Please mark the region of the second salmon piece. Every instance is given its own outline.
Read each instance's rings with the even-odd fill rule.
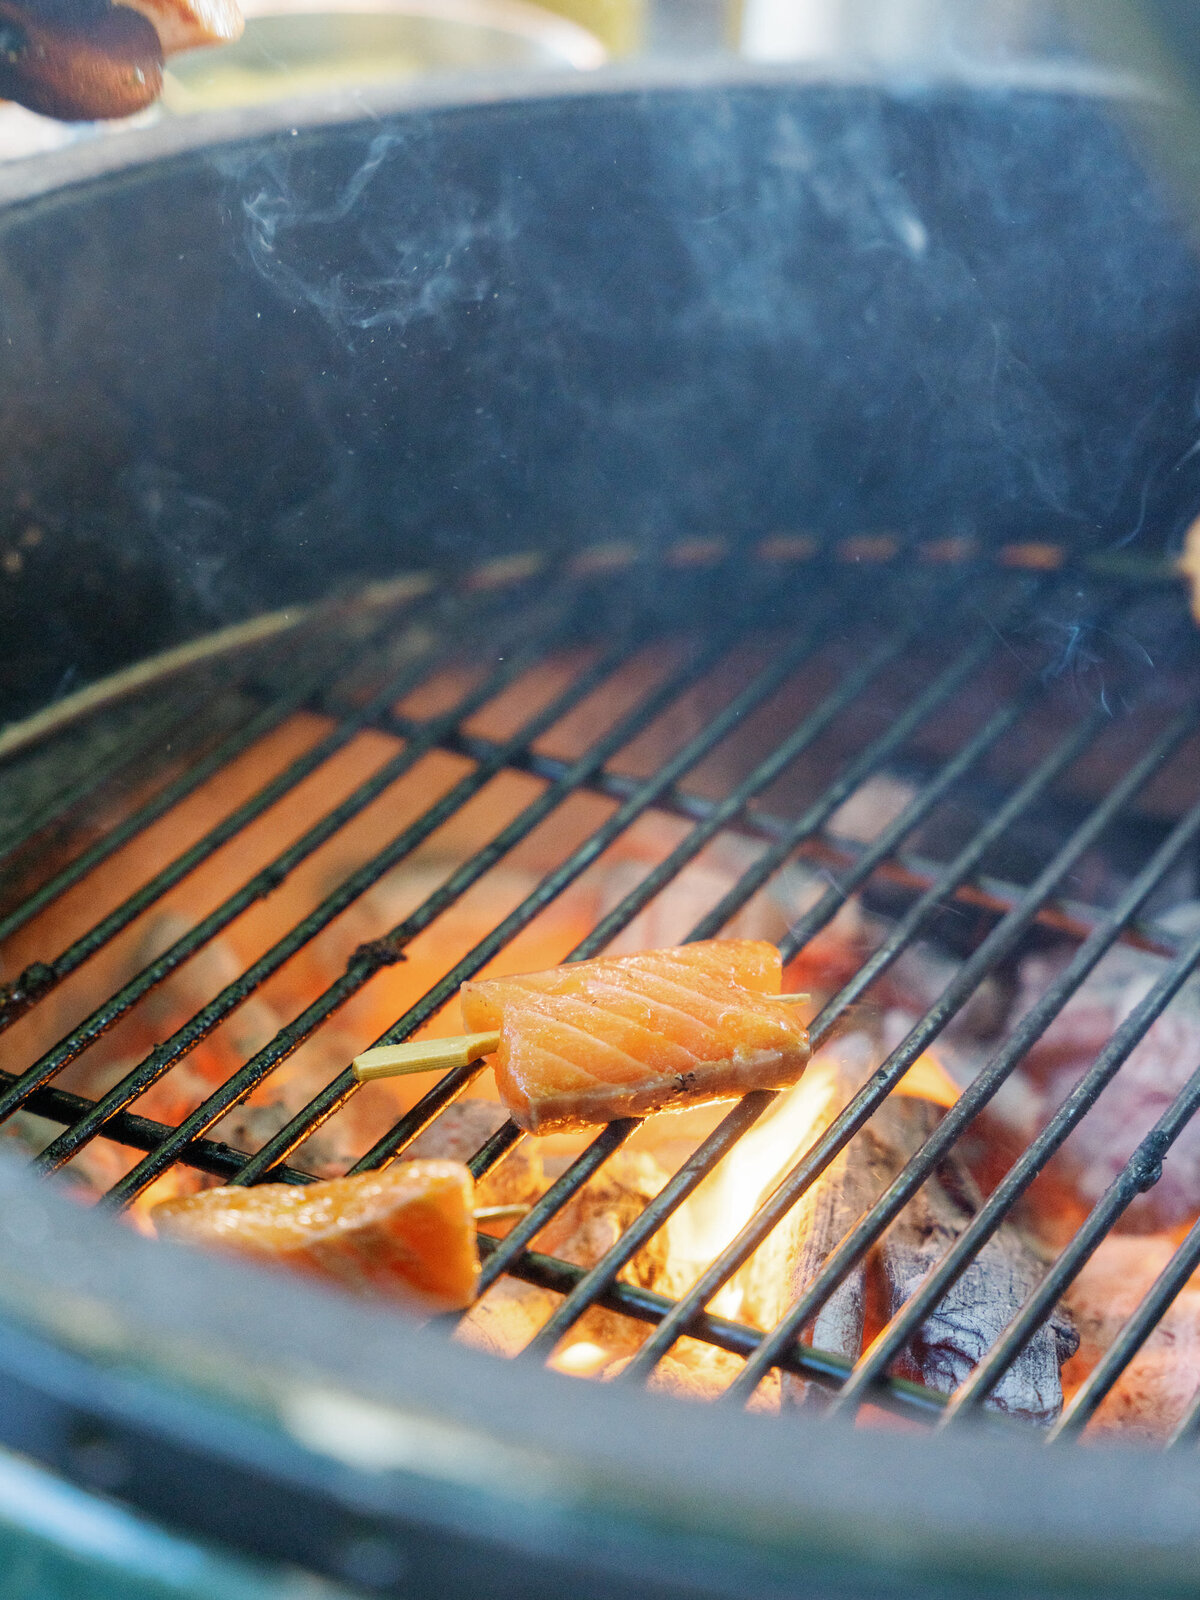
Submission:
[[[158,1204],[150,1215],[159,1236],[328,1279],[359,1294],[395,1298],[424,1313],[461,1309],[472,1303],[478,1276],[471,1175],[462,1163],[443,1160],[413,1160],[386,1169],[304,1185],[277,1184],[216,1188]]]
[[[519,1126],[536,1133],[568,1131],[617,1119],[735,1098],[751,1090],[788,1088],[800,1078],[809,1058],[807,1033],[791,1005],[779,998],[782,976],[780,955],[771,943],[747,940],[710,940],[669,949],[573,963],[546,972],[464,984],[461,995],[464,1023],[472,1032],[499,1031],[500,1043],[492,1062],[501,1096]]]

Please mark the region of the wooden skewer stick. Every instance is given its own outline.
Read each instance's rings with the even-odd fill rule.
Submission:
[[[500,1042],[500,1032],[486,1032],[441,1039],[428,1039],[370,1049],[353,1059],[352,1070],[357,1081],[364,1082],[378,1078],[406,1075],[429,1071],[443,1071],[465,1066],[497,1049]]]
[[[485,1032],[442,1039],[411,1041],[396,1045],[371,1048],[352,1060],[352,1072],[357,1082],[434,1071],[444,1071],[468,1065],[498,1049],[501,1037],[500,1032]],[[804,992],[762,997],[790,1003],[805,1003],[812,997]]]
[[[476,1208],[473,1212],[473,1217],[477,1221],[508,1218],[527,1215],[531,1207],[528,1203],[511,1203]]]

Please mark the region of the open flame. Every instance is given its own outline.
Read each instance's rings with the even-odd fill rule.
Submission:
[[[750,1129],[671,1218],[667,1229],[672,1277],[678,1280],[678,1292],[686,1292],[715,1257],[731,1242],[784,1174],[820,1135],[836,1109],[838,1078],[837,1063],[829,1055],[815,1059],[798,1083],[779,1097],[756,1126]],[[754,1262],[753,1258],[720,1289],[708,1308],[716,1314],[766,1327],[774,1319],[770,1308],[747,1302]],[[757,1253],[772,1252],[773,1236],[769,1236]],[[774,1275],[787,1284],[787,1270]]]
[[[407,944],[404,961],[374,978],[212,1129],[212,1136],[251,1153],[487,935],[612,809],[600,794],[578,794]],[[528,773],[502,772],[418,851],[382,877],[129,1109],[168,1124],[177,1123],[343,973],[357,945],[382,935],[418,907],[543,787]],[[467,759],[433,750],[354,821],[102,1033],[56,1081],[64,1090],[101,1095],[257,960],[337,884],[471,769]],[[369,732],[354,739],[320,770],[140,917],[6,1033],[5,1068],[17,1072],[36,1059],[399,749],[400,740]],[[878,1040],[850,1036],[826,1045],[794,1088],[782,1094],[624,1270],[622,1277],[673,1298],[686,1292],[814,1143],[883,1055]],[[328,721],[306,714],[293,718],[23,929],[0,951],[0,979],[13,979],[31,962],[49,960],[329,730]],[[725,1113],[726,1107],[653,1117],[534,1240],[533,1249],[591,1269]],[[485,976],[553,967],[662,859],[688,830],[688,822],[665,815],[646,814],[487,965]],[[747,837],[720,834],[646,907],[610,947],[615,952],[676,944],[726,894],[763,847]],[[368,1085],[302,1146],[294,1159],[322,1177],[343,1172],[429,1088],[429,1081],[401,1079]],[[797,1278],[796,1229],[791,1214],[710,1300],[715,1314],[758,1328],[771,1328],[804,1285]],[[508,1276],[500,1279],[464,1321],[456,1336],[500,1354],[522,1350],[559,1304],[557,1295]],[[854,901],[807,945],[787,972],[788,989],[813,989],[814,1006],[860,966],[870,935],[866,914]],[[646,1338],[646,1325],[605,1309],[592,1307],[551,1361],[557,1371],[585,1378],[610,1377]],[[487,1181],[481,1204],[527,1204],[573,1159],[588,1141],[578,1136],[526,1139]],[[724,932],[774,941],[826,885],[800,862],[759,891]],[[725,1388],[741,1363],[727,1352],[684,1337],[658,1367],[652,1386],[705,1399]],[[66,1169],[81,1197],[105,1192],[142,1154],[105,1138],[92,1139]],[[496,1125],[476,1126],[481,1107],[499,1120],[490,1073],[481,1077],[421,1138],[444,1140],[452,1115],[462,1113],[471,1139],[455,1149],[422,1148],[421,1154],[469,1155]],[[482,737],[503,737],[539,700],[549,699],[579,662],[564,660],[526,677],[512,703],[492,708],[501,721],[478,727]],[[150,1212],[161,1201],[216,1181],[183,1165],[173,1166],[142,1193],[126,1213],[130,1225],[151,1234]],[[951,1106],[958,1088],[932,1053],[917,1061],[893,1094]],[[449,673],[400,708],[410,716],[433,716],[463,681]],[[38,1151],[60,1131],[22,1112],[0,1134]],[[1092,1279],[1080,1280],[1097,1305],[1111,1292],[1099,1269],[1121,1241],[1105,1244]],[[456,1007],[448,1007],[421,1031],[433,1035],[459,1031]],[[1099,1339],[1085,1345],[1069,1375],[1076,1383],[1099,1356]],[[1149,1347],[1142,1368],[1176,1372],[1170,1354]],[[637,692],[638,682],[618,686],[605,719]],[[575,744],[588,745],[595,737],[595,719],[576,730]],[[1178,1304],[1192,1317],[1200,1292],[1189,1290]],[[506,1226],[494,1218],[480,1226],[501,1235]]]

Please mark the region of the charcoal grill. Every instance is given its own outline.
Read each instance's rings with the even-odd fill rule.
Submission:
[[[676,1594],[908,1589],[1170,1591],[1189,1583],[1197,1541],[1194,1405],[1163,1455],[1046,1449],[1080,1433],[1200,1260],[1195,1227],[1103,1361],[1044,1435],[981,1408],[1097,1243],[1157,1179],[1200,1100],[1195,1075],[1147,1135],[1000,1341],[951,1400],[890,1371],[924,1318],[1010,1212],[1200,962],[1200,937],[1172,936],[1159,914],[1194,887],[1197,643],[1169,557],[1187,518],[1200,302],[1191,261],[1108,109],[1072,91],[930,86],[905,93],[779,79],[386,109],[387,121],[232,122],[65,157],[58,183],[11,195],[0,248],[17,362],[0,375],[9,435],[11,668],[1,938],[14,939],[297,713],[320,715],[322,736],[63,946],[42,950],[0,994],[0,1028],[17,1028],[166,895],[367,731],[387,749],[374,773],[272,852],[32,1062],[5,1060],[0,1115],[44,1118],[39,1181],[100,1139],[141,1154],[99,1208],[126,1209],[177,1162],[233,1183],[313,1181],[300,1147],[357,1093],[347,1068],[251,1155],[211,1136],[216,1125],[540,827],[585,795],[603,808],[536,884],[382,1036],[408,1038],[646,815],[673,818],[680,836],[564,958],[596,955],[723,834],[752,841],[753,862],[681,937],[712,937],[790,862],[815,863],[829,887],[786,933],[788,959],[858,894],[890,918],[889,935],[815,1018],[814,1040],[830,1040],[916,938],[936,932],[957,963],[943,993],[690,1291],[676,1302],[623,1280],[621,1270],[770,1106],[765,1092],[730,1107],[599,1265],[587,1270],[531,1249],[541,1229],[637,1131],[631,1120],[606,1126],[505,1237],[482,1240],[484,1285],[511,1274],[562,1298],[518,1361],[492,1363],[373,1311],[140,1241],[14,1169],[6,1182],[4,1432],[9,1441],[177,1523],[380,1590]],[[856,1364],[811,1347],[797,1336],[941,1162],[1106,952],[1124,941],[1162,956],[1162,974],[1049,1125],[1015,1160],[944,1261]],[[1044,937],[1074,941],[1074,956],[779,1325],[766,1334],[706,1309],[989,975]],[[344,950],[344,970],[175,1127],[140,1114],[138,1101],[398,863],[513,772],[531,797],[386,935]],[[433,752],[455,758],[457,779],[272,940],[263,954],[97,1097],[58,1082],[91,1045]],[[936,1441],[737,1415],[772,1368],[816,1380],[838,1416],[884,1405]],[[615,1383],[588,1386],[540,1369],[595,1304],[647,1325],[650,1337]],[[642,1388],[682,1336],[741,1357],[739,1375],[712,1408],[671,1405]],[[352,1163],[356,1172],[395,1160],[475,1078],[477,1066],[451,1071]],[[901,812],[865,844],[837,832],[839,807],[885,772],[912,786]],[[486,732],[488,710],[539,666],[567,658],[572,670],[511,732]],[[639,693],[574,747],[554,735],[637,662]],[[782,322],[763,327],[760,298],[791,307],[794,235],[836,266]],[[400,715],[397,703],[451,667],[469,676],[447,710]],[[585,245],[562,219],[615,163],[620,176]],[[450,276],[398,311],[383,289],[437,258]],[[1078,872],[1098,852],[1119,865],[1106,900],[1081,903]],[[477,1179],[498,1168],[523,1137],[507,1123],[471,1158]],[[79,668],[121,672],[59,702],[48,692]],[[564,312],[566,270],[607,266]],[[741,278],[766,238],[777,242],[769,276]],[[978,366],[980,308],[991,310],[991,368]],[[1069,306],[1077,337],[1043,340]],[[1085,258],[1103,288],[1070,292]],[[548,162],[548,127],[577,158]],[[995,449],[1001,411],[1021,449]],[[517,142],[498,159],[489,118]]]

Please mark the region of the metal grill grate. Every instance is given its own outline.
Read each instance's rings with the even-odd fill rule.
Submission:
[[[588,1309],[599,1304],[651,1327],[617,1381],[641,1383],[684,1335],[745,1358],[724,1399],[744,1404],[772,1367],[819,1381],[845,1411],[869,1398],[946,1426],[980,1406],[1132,1200],[1152,1184],[1200,1099],[1200,1069],[1168,1106],[993,1348],[950,1398],[890,1373],[916,1332],[1035,1181],[1200,961],[1200,936],[1176,939],[1150,916],[1194,869],[1200,802],[1186,804],[1200,714],[1191,628],[1169,585],[1060,566],[1035,547],[989,560],[947,561],[948,548],[863,540],[820,551],[800,539],[768,542],[753,562],[711,544],[679,544],[651,568],[622,547],[592,551],[553,571],[534,558],[478,571],[470,582],[411,584],[314,613],[295,629],[187,672],[87,777],[67,780],[3,839],[3,861],[34,856],[47,828],[82,813],[206,703],[212,727],[184,765],[127,803],[118,819],[59,860],[0,915],[0,942],[50,923],[55,904],[300,710],[320,715],[322,735],[61,949],[47,948],[0,992],[0,1031],[8,1032],[200,868],[367,732],[387,741],[387,759],[158,953],[29,1063],[1,1046],[0,1119],[25,1110],[58,1128],[35,1159],[47,1174],[66,1166],[96,1137],[145,1153],[104,1198],[126,1208],[178,1162],[235,1183],[312,1181],[296,1152],[357,1093],[347,1068],[249,1156],[208,1135],[419,937],[581,793],[603,802],[604,814],[380,1039],[409,1038],[646,816],[671,817],[679,837],[563,959],[594,956],[677,882],[708,844],[731,831],[755,842],[753,861],[686,934],[711,938],[795,861],[807,862],[828,884],[781,941],[785,963],[804,949],[855,895],[887,910],[887,932],[814,1018],[814,1046],[834,1039],[913,944],[952,920],[955,968],[941,993],[687,1293],[674,1302],[619,1275],[777,1097],[754,1092],[725,1112],[611,1249],[589,1270],[531,1250],[540,1231],[638,1130],[633,1119],[603,1127],[503,1239],[481,1238],[484,1289],[507,1273],[562,1296],[521,1359],[546,1360]],[[1107,952],[1120,942],[1159,955],[1162,974],[1122,1023],[1074,1090],[1004,1174],[948,1252],[857,1362],[811,1348],[799,1337],[986,1107]],[[814,1184],[988,977],[1049,936],[1074,940],[1073,954],[874,1205],[857,1220],[781,1322],[766,1334],[705,1309]],[[348,950],[339,975],[173,1127],[138,1114],[138,1102],[348,908],[508,773],[528,782],[533,796],[382,937]],[[461,775],[277,936],[248,967],[94,1099],[55,1081],[188,961],[436,752],[454,757]],[[1200,1260],[1200,1223],[1049,1433],[1053,1439],[1083,1428]],[[451,1071],[350,1166],[365,1171],[400,1156],[483,1068]],[[842,806],[882,773],[906,777],[903,805],[872,837],[855,842],[830,827]],[[513,732],[480,731],[488,712],[538,667],[566,660],[571,670]],[[579,749],[556,746],[556,731],[623,680],[638,687]],[[1072,901],[1079,866],[1099,849],[1126,863],[1106,904]],[[466,683],[446,708],[426,717],[396,706],[449,671],[467,670]],[[507,1122],[470,1161],[477,1180],[499,1166],[525,1136]],[[956,816],[946,851],[930,853],[931,823]],[[1174,1437],[1200,1434],[1200,1399]],[[235,698],[213,701],[213,671]],[[1179,800],[1146,798],[1165,783]],[[1136,641],[1154,638],[1153,663]]]

